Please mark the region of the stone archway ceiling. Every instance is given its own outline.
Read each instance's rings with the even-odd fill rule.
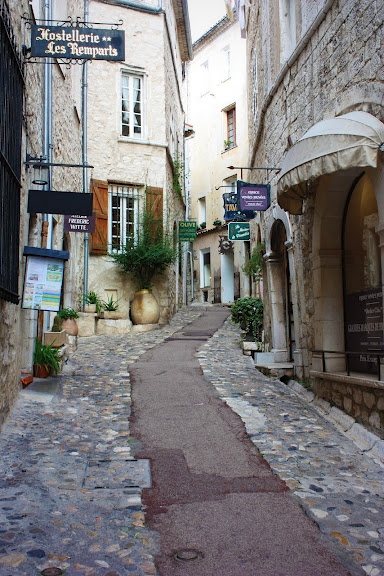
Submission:
[[[355,167],[377,167],[379,148],[384,144],[384,124],[369,113],[361,111],[355,111],[338,117],[321,121],[308,130],[288,151],[283,161],[277,185],[277,194],[278,204],[285,210],[293,214],[302,214],[302,203],[307,191],[307,182],[323,175]]]

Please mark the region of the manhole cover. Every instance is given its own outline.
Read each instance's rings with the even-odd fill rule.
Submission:
[[[45,569],[40,572],[41,576],[60,576],[64,574],[63,570],[59,568],[55,567],[51,567]]]
[[[174,558],[179,561],[184,562],[188,562],[197,560],[201,558],[202,558],[202,554],[199,551],[191,549],[186,549],[188,550],[182,550],[178,551],[174,554]]]

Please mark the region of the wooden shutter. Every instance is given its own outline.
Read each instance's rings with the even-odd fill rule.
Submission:
[[[90,252],[93,254],[107,254],[108,250],[108,183],[103,181],[91,179],[90,190],[93,194],[93,211],[96,215],[95,230],[90,239]]]
[[[146,209],[147,213],[151,214],[153,218],[153,230],[152,232],[154,238],[159,232],[162,236],[163,230],[163,189],[155,187],[147,187],[146,192]]]

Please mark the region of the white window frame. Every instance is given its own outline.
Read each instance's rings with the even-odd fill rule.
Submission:
[[[208,60],[207,60],[202,63],[200,67],[201,75],[201,96],[203,96],[209,92],[210,88],[209,66],[209,64]]]
[[[127,216],[134,216],[131,220],[133,229],[133,237],[137,238],[139,222],[139,189],[135,187],[115,184],[110,184],[108,188],[108,245],[111,251],[120,253],[127,242],[132,237],[127,234]],[[119,248],[116,247],[116,242],[113,236],[113,224],[118,221],[120,229],[119,240]],[[115,207],[113,205],[113,198],[118,198],[119,220],[114,220],[114,216],[113,211]],[[132,208],[129,207],[129,200],[131,200]]]
[[[223,72],[223,82],[227,80],[231,77],[231,54],[230,45],[226,45],[222,50]]]
[[[130,140],[143,140],[145,127],[144,114],[145,89],[144,82],[144,74],[129,70],[121,69],[120,86],[120,104],[119,108],[120,112],[119,123],[120,136],[125,139]],[[134,124],[131,123],[135,117],[134,103],[132,97],[128,101],[128,106],[129,124],[123,123],[123,113],[126,112],[123,108],[123,92],[125,79],[128,79],[128,83],[129,95],[133,94],[135,89],[134,84],[135,79],[140,81],[140,97],[141,95],[140,106],[141,130],[135,133]],[[123,126],[127,125],[129,126],[129,135],[123,134]]]

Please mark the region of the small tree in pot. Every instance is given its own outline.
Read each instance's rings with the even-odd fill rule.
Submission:
[[[110,257],[116,262],[123,271],[132,274],[138,290],[137,295],[140,297],[151,292],[154,277],[162,274],[167,270],[168,266],[174,262],[178,255],[177,245],[174,241],[173,237],[163,231],[162,221],[156,220],[151,213],[146,212],[143,216],[141,225],[137,237],[130,239],[120,252],[114,252],[110,253]],[[152,322],[135,322],[135,318],[132,316],[132,320],[136,323],[157,323],[159,318],[159,308],[157,303],[158,311],[158,318]],[[131,315],[134,314],[134,302],[131,308]],[[155,299],[151,294],[151,300]]]

